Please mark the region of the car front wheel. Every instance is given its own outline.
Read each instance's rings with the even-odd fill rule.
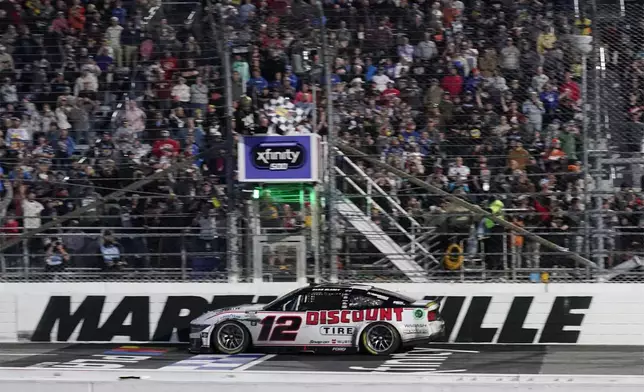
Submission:
[[[373,355],[388,355],[393,353],[400,347],[401,341],[400,337],[396,329],[388,323],[373,323],[366,327],[362,334],[362,345],[367,352]]]
[[[234,354],[238,354],[246,351],[250,344],[250,335],[247,329],[241,324],[235,321],[225,321],[217,326],[212,336],[212,346],[217,352],[230,355]]]

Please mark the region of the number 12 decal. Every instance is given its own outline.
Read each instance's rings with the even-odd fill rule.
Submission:
[[[262,327],[257,341],[295,341],[302,322],[302,318],[298,316],[282,316],[275,320],[276,316],[268,316],[261,321]]]

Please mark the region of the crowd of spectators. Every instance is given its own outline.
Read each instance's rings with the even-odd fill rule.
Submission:
[[[493,201],[501,201],[506,218],[543,234],[557,244],[581,252],[585,203],[581,138],[581,55],[572,44],[571,35],[591,35],[592,21],[583,15],[575,17],[571,1],[505,0],[323,0],[323,16],[312,2],[301,0],[233,0],[214,4],[225,23],[217,32],[209,31],[210,20],[198,18],[196,24],[183,24],[182,13],[194,10],[187,5],[152,21],[145,17],[156,3],[141,1],[30,0],[0,3],[0,105],[0,174],[13,195],[3,223],[4,239],[17,235],[22,227],[32,230],[165,168],[173,168],[168,175],[80,217],[54,227],[41,236],[7,250],[5,265],[18,268],[27,254],[44,254],[31,262],[55,270],[65,266],[118,268],[125,262],[137,267],[173,268],[182,262],[176,243],[197,256],[190,261],[196,269],[220,268],[226,244],[221,235],[226,209],[225,155],[218,146],[232,132],[251,134],[328,133],[325,101],[332,100],[338,138],[370,155],[486,208]],[[380,187],[393,196],[421,225],[440,226],[445,232],[463,231],[461,220],[452,219],[453,206],[391,174],[351,157]],[[226,99],[217,43],[210,40],[219,34],[232,49],[232,97],[235,113],[231,131],[222,120]],[[639,211],[639,199],[626,185],[624,191],[605,201],[602,210]],[[515,241],[518,253],[525,252],[524,266],[544,265],[534,244]],[[326,28],[331,75],[324,74],[321,27]],[[498,244],[488,243],[486,265],[499,269]],[[610,213],[606,223],[612,226],[633,223],[633,217]],[[276,118],[277,106],[289,107],[288,125]],[[294,214],[290,206],[274,206],[276,216]],[[631,100],[633,120],[638,120],[639,94]],[[477,229],[482,237],[494,230],[484,222]],[[387,221],[371,210],[373,220],[385,228]],[[323,93],[327,77],[332,85],[331,97]],[[554,256],[547,262],[566,264]]]
[[[585,205],[584,189],[590,181],[583,166],[581,99],[582,54],[573,43],[573,35],[591,35],[593,22],[582,9],[576,11],[573,1],[502,0],[354,1],[335,0],[323,1],[323,17],[313,2],[297,0],[291,2],[243,0],[224,9],[230,25],[230,41],[237,55],[233,66],[234,99],[245,107],[237,111],[237,131],[241,133],[327,133],[326,98],[334,103],[334,122],[341,141],[357,147],[366,153],[483,207],[500,200],[506,219],[537,232],[558,245],[581,253],[584,248],[584,209],[600,209],[607,229],[633,224],[636,197],[626,182],[625,191],[606,196],[602,206]],[[468,225],[478,225],[478,216],[469,221],[448,216],[455,207],[398,177],[353,157],[370,179],[391,195],[422,225],[439,227],[445,232],[468,232]],[[318,115],[300,119],[288,130],[273,126],[272,107],[278,97],[285,97],[303,109],[316,102]],[[539,259],[539,245],[511,236],[514,253],[525,254],[519,267],[573,266],[566,259],[554,256]],[[321,24],[328,32],[328,59],[331,64],[332,97],[324,96],[326,79],[321,62]],[[487,240],[485,263],[491,269],[501,268],[501,236],[495,241]],[[605,242],[607,250],[632,250],[639,243],[629,235]],[[377,252],[365,240],[353,242],[343,251],[351,254]],[[388,232],[397,232],[375,209],[367,212]],[[486,238],[495,226],[485,221],[478,228],[479,238]],[[632,96],[633,118],[641,116],[640,94]],[[606,38],[619,54],[623,54],[618,33]],[[366,180],[345,164],[344,170],[367,189]],[[628,254],[606,258],[608,267],[622,261]],[[339,181],[343,191],[352,192],[351,186]],[[635,135],[632,143],[639,147],[639,135]],[[405,221],[392,207],[390,213]]]
[[[219,268],[225,247],[219,234],[224,221],[224,154],[214,147],[220,143],[221,85],[215,47],[201,37],[201,20],[183,23],[193,11],[202,16],[200,3],[175,2],[173,9],[151,1],[67,1],[30,0],[0,2],[0,106],[0,196],[10,197],[2,222],[3,243],[28,230],[60,220],[43,233],[3,251],[2,268],[21,271],[27,264],[36,269],[59,271],[68,267],[119,270],[126,264],[134,268],[176,268],[180,266],[182,250],[193,254],[190,261],[197,270]],[[166,168],[172,168],[157,180],[114,199],[108,195]],[[70,220],[59,218],[100,200],[102,205]]]

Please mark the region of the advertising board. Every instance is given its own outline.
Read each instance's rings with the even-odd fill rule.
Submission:
[[[304,182],[318,182],[320,177],[320,135],[310,134],[312,135],[301,135],[285,136],[277,135],[243,136],[238,143],[238,156],[239,182],[281,183]]]

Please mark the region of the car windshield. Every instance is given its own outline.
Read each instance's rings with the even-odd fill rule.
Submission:
[[[282,301],[286,298],[292,296],[304,288],[298,288],[294,290],[293,290],[282,296],[277,298],[265,306],[264,307],[263,309],[268,309],[270,308],[281,301]]]

